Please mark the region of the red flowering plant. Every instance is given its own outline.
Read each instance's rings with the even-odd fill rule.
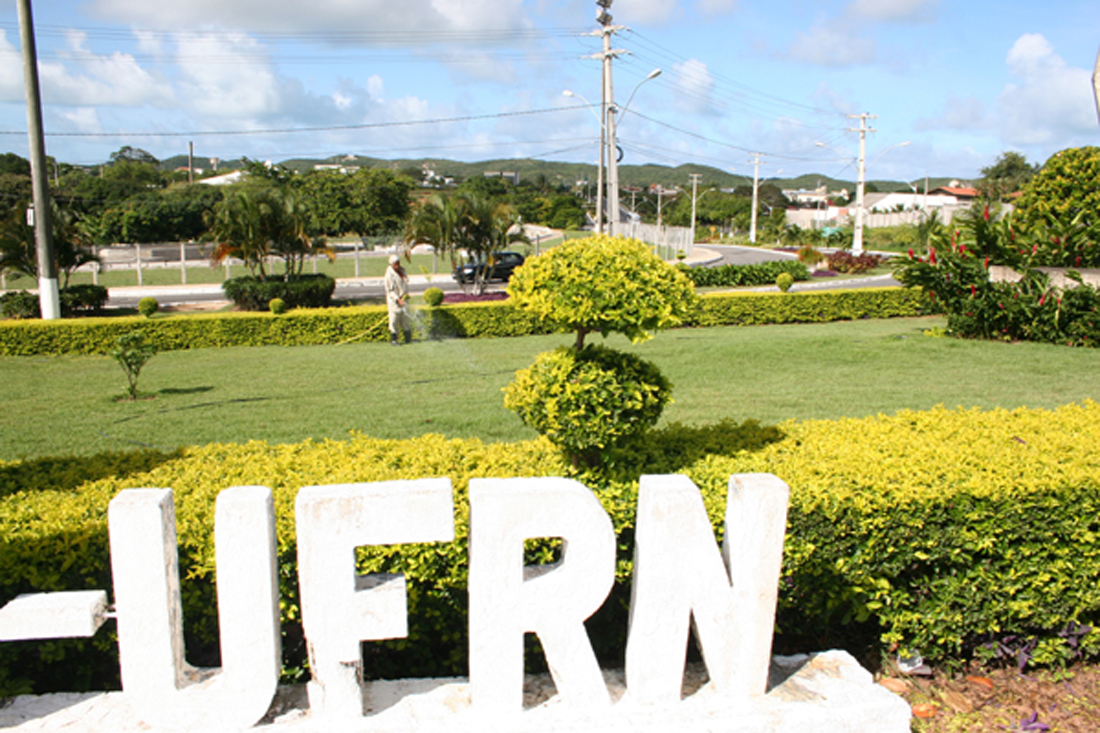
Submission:
[[[1051,288],[1047,275],[1033,265],[1041,250],[1031,231],[1016,231],[1010,218],[998,221],[980,209],[960,218],[957,226],[934,238],[927,259],[910,256],[895,260],[895,277],[904,285],[922,288],[948,318],[948,333],[965,338],[1024,340],[1091,346],[1100,345],[1100,320],[1095,309],[1100,302],[1096,289],[1082,285],[1064,292]],[[1008,265],[1022,276],[1017,282],[991,282],[990,265]],[[1075,272],[1068,275],[1081,283]]]

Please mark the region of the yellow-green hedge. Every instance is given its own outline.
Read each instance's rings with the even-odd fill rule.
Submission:
[[[346,341],[382,341],[388,338],[386,310],[381,305],[324,309],[299,309],[277,316],[270,313],[228,313],[146,319],[142,317],[87,318],[52,321],[0,321],[0,355],[14,356],[109,353],[119,335],[139,328],[160,351],[197,348],[260,345],[292,346],[340,343]],[[924,312],[921,291],[895,288],[843,290],[788,294],[768,293],[709,294],[701,297],[699,310],[686,326],[745,325],[772,323],[805,323],[866,318],[882,318],[919,315]],[[419,335],[433,338],[517,336],[548,332],[548,327],[504,301],[416,309],[414,320]]]
[[[23,592],[110,587],[105,507],[122,488],[172,487],[176,496],[189,658],[196,664],[216,662],[212,533],[213,503],[218,490],[235,485],[266,485],[275,490],[287,673],[301,669],[303,656],[298,618],[293,517],[294,495],[305,485],[446,476],[456,485],[456,542],[361,551],[361,571],[407,572],[410,591],[409,639],[368,646],[367,671],[374,676],[461,674],[465,671],[467,484],[471,477],[574,475],[597,492],[619,535],[618,582],[611,598],[591,624],[596,649],[605,662],[621,661],[626,625],[637,480],[642,473],[686,473],[700,486],[717,532],[720,526],[729,474],[762,471],[774,473],[793,487],[778,617],[777,651],[809,651],[841,645],[860,651],[897,645],[918,650],[933,661],[963,660],[986,644],[1014,635],[1038,641],[1034,657],[1055,663],[1073,656],[1071,621],[1100,627],[1100,457],[1093,449],[1100,437],[1100,406],[1093,402],[1051,410],[932,410],[857,420],[790,422],[778,426],[725,422],[703,427],[674,426],[649,434],[606,470],[575,475],[546,440],[496,445],[429,435],[405,442],[355,436],[345,441],[204,446],[167,453],[148,452],[0,464],[0,604]],[[0,692],[29,688],[18,680],[32,680],[37,691],[118,684],[110,628],[92,640],[0,644]],[[1100,646],[1100,632],[1081,637],[1079,648],[1095,653]]]

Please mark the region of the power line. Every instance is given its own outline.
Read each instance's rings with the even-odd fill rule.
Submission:
[[[154,138],[202,137],[207,136],[258,136],[262,135],[371,129],[453,123],[556,113],[586,108],[583,104],[540,109],[472,115],[456,117],[355,124],[289,128],[276,128],[253,130],[222,130],[163,132],[144,132],[122,131],[105,133],[71,132],[46,133],[48,137],[85,138],[147,137]],[[27,135],[26,131],[0,130],[0,135]]]

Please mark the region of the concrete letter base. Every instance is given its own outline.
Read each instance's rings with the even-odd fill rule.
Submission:
[[[568,710],[556,694],[533,707],[539,689],[553,686],[548,675],[526,678],[527,707],[519,717],[497,723],[475,713],[470,704],[470,684],[462,678],[366,682],[370,707],[365,718],[342,722],[340,733],[412,733],[553,732],[692,733],[696,732],[795,733],[826,731],[833,733],[909,733],[910,710],[905,701],[872,681],[872,677],[845,651],[831,651],[809,656],[773,657],[768,693],[738,706],[717,693],[709,683],[684,700],[668,707],[638,706],[623,700],[624,678],[621,669],[603,673],[614,705],[585,711]],[[78,729],[90,733],[158,731],[139,722],[122,693],[61,694],[19,697],[0,712],[0,728],[42,731],[69,731]],[[303,688],[281,688],[267,717],[256,730],[277,733],[319,733],[331,730],[325,722],[311,718]]]

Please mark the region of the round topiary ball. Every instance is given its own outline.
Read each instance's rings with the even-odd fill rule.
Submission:
[[[423,295],[423,299],[428,306],[435,307],[441,305],[444,299],[444,294],[443,290],[437,287],[431,287],[426,289]]]
[[[154,297],[144,297],[139,302],[137,307],[139,314],[147,318],[150,317],[159,311],[159,303]]]
[[[783,272],[778,275],[776,279],[776,284],[782,293],[786,293],[794,283],[794,276],[787,272]]]
[[[274,298],[268,303],[270,312],[276,315],[284,314],[288,309],[286,302],[280,298]]]
[[[531,367],[517,372],[515,379],[505,390],[504,406],[517,413],[524,422],[562,448],[573,458],[594,464],[603,450],[647,429],[656,423],[671,396],[671,385],[655,365],[632,354],[590,344],[581,349],[563,347],[539,355]]]

